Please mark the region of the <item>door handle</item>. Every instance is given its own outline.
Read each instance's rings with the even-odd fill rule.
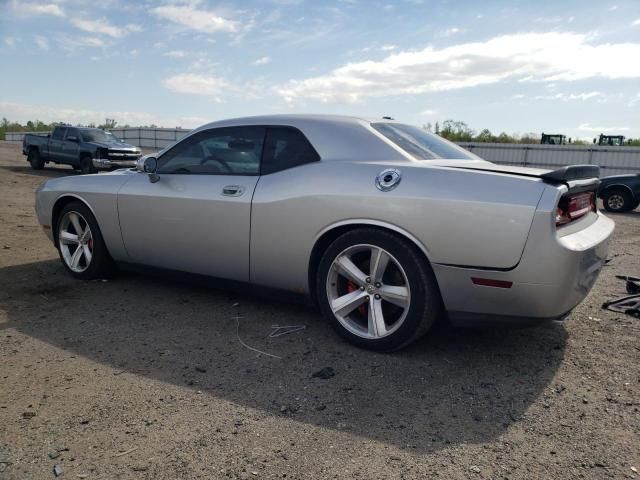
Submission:
[[[222,194],[222,195],[227,196],[231,196],[235,197],[240,196],[244,193],[245,189],[243,186],[235,185],[230,185],[223,187]]]

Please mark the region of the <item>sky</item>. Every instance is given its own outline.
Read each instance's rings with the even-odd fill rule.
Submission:
[[[339,0],[274,0],[250,1],[178,0],[95,0],[0,0],[0,117],[22,122],[38,119],[46,122],[99,123],[111,117],[121,124],[191,128],[218,119],[274,113],[333,113],[379,118],[385,115],[416,126],[451,119],[463,121],[478,132],[486,127],[494,133],[560,133],[583,140],[604,133],[640,138],[640,0],[523,1]]]

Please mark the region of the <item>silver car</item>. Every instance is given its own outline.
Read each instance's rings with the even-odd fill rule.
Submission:
[[[72,276],[85,280],[108,275],[118,263],[140,264],[266,286],[311,295],[335,330],[356,345],[383,351],[399,349],[425,334],[438,318],[447,315],[454,324],[519,323],[564,318],[590,291],[604,262],[614,223],[596,210],[595,195],[599,182],[598,166],[572,166],[553,171],[495,165],[423,129],[392,121],[337,116],[275,115],[226,120],[207,124],[158,154],[140,159],[138,168],[97,175],[65,177],[46,181],[36,192],[36,209],[40,223],[59,251],[63,264]]]

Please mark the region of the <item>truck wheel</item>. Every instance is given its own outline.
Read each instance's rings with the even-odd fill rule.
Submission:
[[[83,155],[80,160],[80,170],[82,174],[90,174],[97,173],[97,169],[93,166],[92,158],[91,157],[87,155]]]
[[[391,233],[371,228],[364,228],[345,233],[336,239],[326,250],[319,264],[317,280],[317,290],[318,302],[325,317],[339,334],[356,346],[379,351],[394,351],[411,343],[426,333],[440,315],[441,309],[441,299],[439,289],[431,268],[414,246],[407,241]]]
[[[611,189],[613,190],[606,191],[602,197],[604,206],[607,211],[619,213],[620,212],[625,212],[633,209],[633,200],[629,192],[621,189]]]
[[[38,150],[34,148],[29,151],[27,159],[34,170],[39,170],[43,169],[45,162],[41,157]]]

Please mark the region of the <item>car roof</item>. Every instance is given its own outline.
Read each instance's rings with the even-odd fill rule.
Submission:
[[[268,115],[264,115],[240,117],[211,122],[199,128],[210,128],[228,125],[246,125],[250,124],[259,125],[284,125],[291,124],[291,126],[313,122],[333,124],[367,124],[376,121],[365,117],[344,115],[324,114],[272,114]],[[385,119],[379,121],[390,121]]]
[[[269,115],[242,117],[212,122],[195,129],[192,134],[204,130],[223,127],[256,125],[265,126],[285,126],[297,128],[304,134],[318,152],[322,160],[355,160],[382,161],[406,159],[404,154],[370,126],[371,122],[393,122],[392,120],[384,119],[371,120],[364,117],[337,115],[309,114],[273,114]]]

